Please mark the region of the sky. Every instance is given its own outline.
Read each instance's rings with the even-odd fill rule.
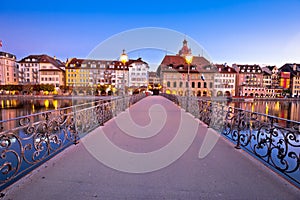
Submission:
[[[0,10],[0,39],[4,45],[0,50],[17,55],[17,61],[31,54],[47,54],[51,56],[55,56],[63,61],[71,57],[85,58],[100,44],[125,32],[146,27],[154,27],[172,30],[180,35],[178,43],[178,52],[184,38],[194,40],[204,48],[213,63],[275,65],[279,67],[286,63],[300,63],[300,0],[203,0],[195,0],[175,1],[165,0],[138,1],[134,0],[120,1],[116,0],[106,1],[89,0],[81,1],[72,0],[30,1],[1,1]],[[165,53],[170,51],[167,47],[164,53],[164,43],[159,41],[161,45],[160,49],[149,49],[141,51],[128,52],[130,58],[141,57],[147,62],[151,63],[151,69],[155,70],[161,61]],[[128,49],[125,44],[121,45],[113,43],[115,49],[122,53],[122,49]],[[99,59],[110,59],[104,56],[99,55]],[[136,36],[137,40],[145,36]],[[161,37],[159,40],[164,41]]]

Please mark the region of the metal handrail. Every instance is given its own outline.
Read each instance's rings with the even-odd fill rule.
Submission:
[[[109,120],[123,111],[127,108],[145,97],[144,93],[139,95],[127,96],[120,98],[115,98],[105,102],[99,101],[76,105],[69,107],[56,110],[48,111],[1,121],[0,125],[3,129],[0,129],[0,190],[5,188],[34,169],[39,165],[71,145],[80,142],[80,138],[84,136],[92,130],[102,125]]]
[[[300,122],[295,121],[264,114],[257,112],[253,112],[233,107],[207,100],[203,100],[196,98],[189,98],[189,104],[187,104],[193,108],[187,108],[186,101],[186,97],[167,94],[163,94],[161,95],[173,101],[179,102],[180,106],[187,111],[188,111],[197,118],[236,144],[235,148],[239,149],[241,148],[245,150],[253,156],[261,161],[273,170],[287,179],[298,187],[300,187]]]

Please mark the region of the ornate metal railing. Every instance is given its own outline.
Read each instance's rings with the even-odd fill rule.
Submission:
[[[294,121],[254,112],[252,112],[228,106],[221,102],[216,102],[203,100],[193,97],[189,97],[188,102],[186,97],[179,97],[172,95],[162,95],[176,103],[212,128],[216,130],[224,136],[232,141],[236,144],[236,148],[242,148],[260,160],[272,169],[285,177],[299,187],[300,187],[300,122]]]
[[[0,121],[0,191],[8,186],[32,170],[70,145],[79,143],[80,138],[92,130],[102,125],[107,121],[144,97],[144,94],[121,98],[116,98],[109,101],[97,101],[51,111],[44,112],[16,118],[4,121]]]

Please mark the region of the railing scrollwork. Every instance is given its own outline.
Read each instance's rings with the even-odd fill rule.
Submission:
[[[77,144],[83,136],[106,122],[127,108],[146,96],[143,94],[130,96],[112,99],[106,102],[101,101],[91,102],[61,109],[34,114],[0,122],[0,191],[32,170],[40,164],[57,154],[67,147],[73,144]]]
[[[201,99],[189,98],[191,102],[187,103],[194,106],[196,101],[198,104],[198,113],[190,112],[192,114],[210,127],[214,129],[235,143],[237,149],[242,148],[285,177],[299,187],[300,187],[300,122],[294,121],[254,112],[252,112],[228,106],[224,103],[216,101],[207,101]],[[165,97],[171,100],[178,99],[183,109],[186,109],[186,104],[181,103],[186,101],[186,97],[164,94]]]

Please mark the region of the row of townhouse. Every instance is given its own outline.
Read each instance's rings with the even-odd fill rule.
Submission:
[[[123,88],[138,88],[143,87],[147,88],[149,73],[149,67],[147,63],[140,58],[136,59],[131,59],[124,64],[117,60],[97,60],[72,58],[65,63],[56,58],[44,54],[40,55],[30,55],[16,62],[16,56],[12,54],[4,52],[0,52],[0,85],[15,85],[19,84],[24,85],[28,84],[32,85],[37,84],[49,84],[54,85],[57,89],[61,86],[68,86],[69,88],[80,87],[90,87],[105,86],[110,90],[119,90]]]
[[[131,87],[131,89],[144,87],[147,88],[149,75],[149,67],[147,63],[140,58],[136,59],[131,59],[125,63],[125,66],[122,62],[115,60],[103,60],[83,59],[71,58],[66,64],[66,86],[73,87],[95,87],[106,86],[107,91],[114,91],[112,92],[120,91],[126,89],[127,92]]]
[[[179,95],[187,95],[189,90],[191,95],[196,96],[240,96],[263,97],[276,97],[284,95],[294,97],[300,97],[300,64],[286,64],[279,69],[275,66],[268,66],[262,67],[258,65],[251,65],[233,64],[231,67],[226,64],[214,64],[210,62],[205,58],[201,56],[193,56],[192,63],[188,64],[186,63],[185,56],[191,54],[191,49],[188,48],[186,39],[185,41],[184,39],[182,47],[177,55],[166,55],[163,59],[157,70],[157,73],[161,80],[162,87],[164,92]],[[188,75],[189,77],[189,84],[188,81]]]
[[[188,46],[185,39],[182,47],[177,55],[165,55],[156,72],[149,72],[149,67],[147,63],[140,58],[128,60],[124,67],[119,60],[110,60],[84,59],[72,58],[65,63],[54,57],[46,55],[30,55],[16,62],[16,56],[6,52],[0,52],[0,85],[19,84],[51,84],[58,88],[59,86],[78,87],[90,87],[105,86],[110,90],[116,91],[131,88],[144,88],[149,86],[149,89],[158,89],[163,92],[181,95],[187,95],[189,90],[191,95],[198,96],[244,96],[273,97],[285,95],[296,97],[300,96],[300,64],[286,64],[279,69],[275,66],[270,66],[262,67],[258,65],[248,65],[234,64],[231,66],[224,64],[214,64],[210,62],[205,58],[201,56],[194,56],[191,64],[187,64],[184,57],[191,54],[191,50]],[[189,73],[189,83],[187,83],[188,77]]]

